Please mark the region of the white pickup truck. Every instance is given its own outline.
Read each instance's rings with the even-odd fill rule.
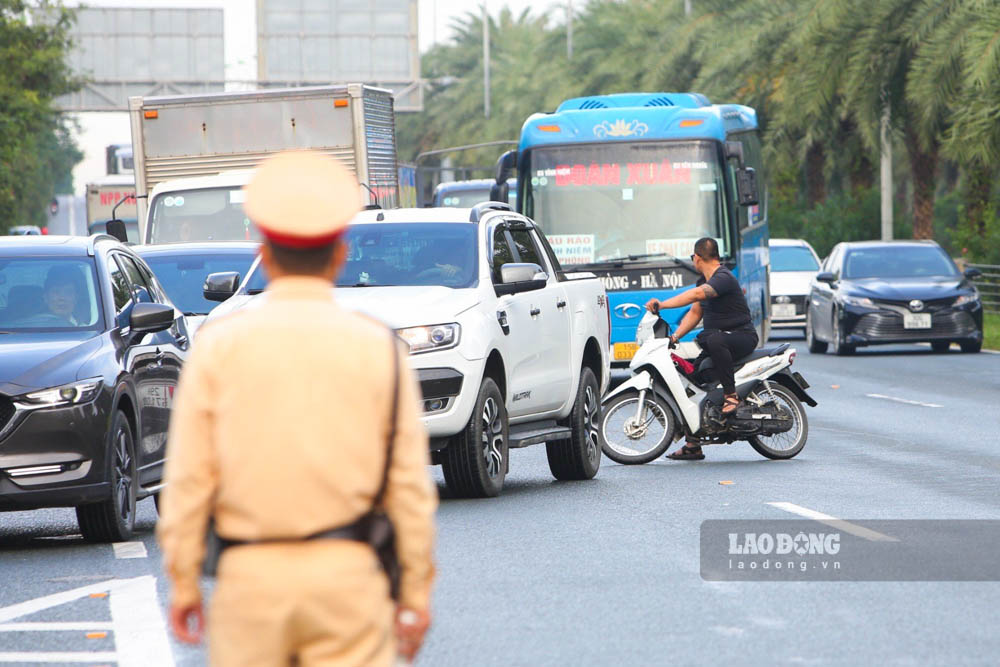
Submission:
[[[608,303],[602,282],[590,273],[564,273],[537,225],[504,204],[486,203],[471,209],[436,208],[363,211],[348,229],[349,257],[335,290],[340,304],[386,322],[410,345],[411,361],[422,389],[424,422],[431,437],[432,461],[442,465],[448,488],[462,496],[495,496],[501,491],[509,465],[509,449],[545,442],[550,470],[557,479],[590,479],[598,472],[601,454],[598,436],[600,400],[610,380]],[[211,312],[210,320],[252,303],[267,281],[256,263],[242,280],[235,274],[211,274],[206,281],[206,298],[227,301]]]

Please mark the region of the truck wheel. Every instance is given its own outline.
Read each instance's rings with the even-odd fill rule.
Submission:
[[[551,474],[558,480],[584,480],[593,478],[599,469],[601,458],[601,448],[599,438],[599,427],[601,415],[600,394],[598,383],[591,368],[584,367],[581,373],[579,385],[574,405],[568,420],[568,424],[572,431],[572,438],[545,444]]]
[[[137,473],[134,441],[128,420],[123,412],[117,411],[112,424],[106,458],[107,477],[109,484],[109,497],[102,502],[78,506],[76,512],[81,533],[88,542],[115,542],[126,541],[131,538],[135,522]]]
[[[442,466],[447,486],[454,494],[464,497],[496,497],[502,488],[506,474],[508,451],[508,419],[503,396],[492,378],[486,377],[482,382],[474,410],[469,422],[462,432],[455,436],[441,454]]]

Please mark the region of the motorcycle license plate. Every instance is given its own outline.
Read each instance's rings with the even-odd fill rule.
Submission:
[[[927,329],[932,327],[932,317],[930,313],[908,313],[903,316],[904,329]]]
[[[615,343],[613,347],[614,361],[628,361],[633,358],[639,347],[637,343],[632,342],[630,343]]]
[[[795,304],[774,304],[772,307],[772,316],[778,318],[790,318],[796,316],[796,309]]]

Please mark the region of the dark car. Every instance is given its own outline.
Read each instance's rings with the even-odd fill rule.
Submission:
[[[807,312],[806,337],[810,352],[825,352],[829,346],[837,354],[851,354],[860,346],[896,343],[929,342],[936,352],[946,351],[952,342],[958,343],[963,352],[979,352],[982,346],[983,312],[978,292],[970,281],[979,271],[970,268],[963,274],[944,250],[932,241],[900,241],[896,242],[855,242],[838,244],[830,253],[811,285]]]
[[[189,338],[184,317],[169,300],[148,266],[127,247],[109,236],[37,237],[0,239],[0,510],[20,510],[47,507],[75,507],[82,536],[93,541],[126,541],[133,531],[136,500],[155,494],[161,486],[170,409]]]
[[[214,273],[235,273],[242,277],[246,277],[259,249],[259,243],[246,241],[232,242],[216,241],[212,242],[167,244],[159,245],[138,246],[132,249],[143,258],[152,269],[173,303],[184,312],[192,337],[208,314],[219,303],[205,298],[203,289],[206,277]]]

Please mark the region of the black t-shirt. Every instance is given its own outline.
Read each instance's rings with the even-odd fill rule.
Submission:
[[[727,331],[745,330],[754,331],[750,312],[742,288],[733,274],[726,268],[720,266],[707,282],[716,292],[717,296],[702,302],[703,318],[703,328]],[[706,283],[705,277],[700,277],[697,282],[698,287]]]

